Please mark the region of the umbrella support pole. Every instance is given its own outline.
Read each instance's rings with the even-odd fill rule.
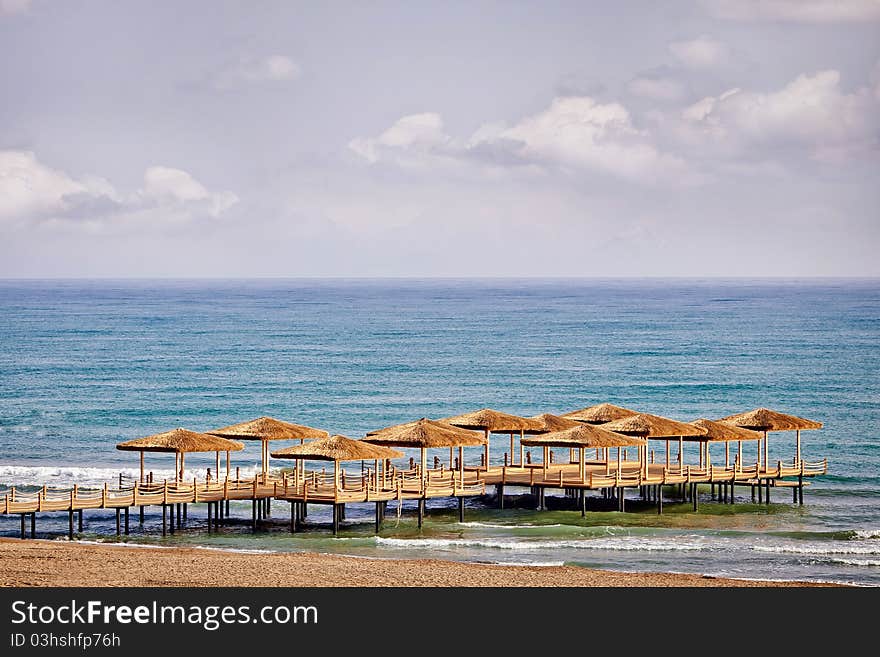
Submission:
[[[72,541],[74,537],[74,511],[71,509],[69,512],[69,519],[68,538]]]
[[[78,532],[81,533],[83,532],[83,510],[81,509],[77,511],[78,515]]]
[[[458,501],[458,508],[459,522],[462,523],[464,522],[464,516],[465,518],[464,511],[465,510],[464,497],[459,496]]]

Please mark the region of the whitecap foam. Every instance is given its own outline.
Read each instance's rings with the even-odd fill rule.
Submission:
[[[880,555],[880,546],[869,546],[851,545],[841,542],[841,545],[830,545],[826,544],[816,545],[759,545],[751,546],[751,550],[758,552],[800,555],[820,557],[826,555]]]
[[[458,526],[466,527],[479,528],[515,529],[532,529],[555,528],[566,526],[577,527],[573,525],[564,525],[559,523],[553,524],[507,524],[495,523],[473,522],[464,522],[462,523],[458,523]]]
[[[869,530],[853,530],[853,539],[875,539],[880,538],[880,530],[876,529]]]
[[[453,550],[463,548],[482,548],[517,551],[533,551],[563,549],[627,551],[642,551],[689,552],[716,549],[716,545],[701,540],[677,541],[628,537],[574,540],[526,540],[504,539],[405,539],[378,537],[377,544],[399,549],[422,549]]]
[[[69,487],[75,484],[82,486],[103,486],[105,482],[112,486],[118,485],[120,473],[130,482],[140,477],[139,468],[122,467],[42,466],[14,465],[1,465],[0,470],[0,485],[13,486],[40,485]],[[175,472],[171,469],[154,469],[147,472],[152,472],[154,481],[158,483],[166,479],[173,480]],[[185,469],[184,480],[205,479],[206,468]],[[248,478],[253,476],[255,470],[242,468],[240,474],[242,478]]]

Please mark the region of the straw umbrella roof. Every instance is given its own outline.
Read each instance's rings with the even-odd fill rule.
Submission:
[[[200,452],[237,451],[244,448],[242,443],[209,434],[195,432],[182,428],[178,428],[173,430],[117,444],[116,449],[128,451],[175,452],[179,453]]]
[[[327,431],[287,422],[264,416],[256,419],[209,431],[213,435],[228,438],[242,440],[301,440],[322,438],[330,435]]]
[[[608,403],[601,403],[597,405],[563,414],[562,417],[580,422],[592,424],[602,424],[634,415],[638,414],[638,412]]]
[[[369,432],[363,442],[381,445],[390,445],[413,448],[430,448],[476,446],[486,444],[486,438],[479,433],[448,424],[444,422],[422,418],[417,421],[393,426]]]
[[[759,440],[763,437],[760,433],[734,425],[729,423],[709,420],[702,418],[689,423],[695,426],[703,428],[708,432],[705,435],[684,437],[685,440],[704,442],[721,442]]]
[[[271,453],[272,458],[338,461],[376,460],[393,459],[403,457],[402,453],[388,448],[370,444],[360,440],[356,440],[340,435],[327,436],[310,442],[278,450]]]
[[[603,425],[602,428],[614,432],[635,435],[645,438],[673,438],[702,435],[707,433],[706,429],[689,424],[650,414],[642,413],[622,418]]]
[[[540,423],[540,428],[525,431],[525,433],[532,434],[539,433],[544,434],[559,431],[576,427],[582,423],[576,422],[578,421],[547,413],[530,417]]]
[[[721,421],[733,424],[737,426],[760,431],[780,431],[821,429],[823,425],[822,423],[775,411],[765,408],[758,408],[751,411],[725,417]]]
[[[513,432],[535,430],[539,429],[540,423],[533,419],[509,414],[485,408],[477,411],[442,419],[441,421],[458,427],[493,432]]]
[[[525,438],[521,441],[523,445],[532,446],[540,446],[594,448],[641,446],[646,444],[645,439],[612,432],[600,427],[584,423],[578,423],[575,427]]]

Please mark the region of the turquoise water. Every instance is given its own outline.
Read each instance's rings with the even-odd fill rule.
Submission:
[[[514,413],[562,412],[604,401],[680,419],[715,418],[762,405],[825,422],[824,430],[802,433],[805,459],[828,457],[830,473],[805,490],[805,507],[793,507],[789,490],[775,491],[771,507],[753,505],[743,496],[734,507],[704,502],[696,514],[686,505],[668,504],[662,517],[633,503],[624,515],[592,505],[587,517],[561,507],[544,513],[521,507],[500,512],[473,501],[463,526],[443,502],[429,502],[429,518],[420,533],[408,504],[398,521],[393,505],[381,536],[372,536],[370,508],[350,508],[340,539],[329,536],[324,509],[309,513],[316,525],[294,538],[284,531],[285,508],[276,503],[277,523],[254,535],[247,528],[250,506],[232,507],[241,520],[218,535],[205,534],[202,509],[192,511],[188,530],[165,539],[155,536],[156,514],[129,541],[255,550],[308,550],[383,557],[427,557],[501,563],[574,564],[623,570],[661,570],[745,577],[830,580],[880,585],[880,282],[875,280],[785,281],[650,280],[620,281],[404,281],[53,281],[0,281],[0,488],[25,483],[96,484],[136,470],[136,457],[114,450],[115,442],[179,426],[207,429],[266,414],[360,438],[368,430],[425,416],[440,417],[487,406]],[[85,539],[112,541],[113,516],[87,512]],[[795,451],[791,434],[772,434],[770,459],[789,459]],[[64,534],[67,516],[39,516],[37,531],[48,537]],[[147,466],[160,478],[171,471],[166,458],[148,455]],[[251,446],[235,460],[250,473],[259,451]],[[18,518],[0,519],[0,535],[17,535]],[[192,457],[186,465],[201,474],[211,462]],[[508,439],[498,437],[492,453],[500,458]]]

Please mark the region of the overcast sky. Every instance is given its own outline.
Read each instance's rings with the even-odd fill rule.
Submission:
[[[49,0],[0,0],[0,277],[217,276],[879,276],[880,261],[880,0],[683,0],[676,2],[165,2]]]

